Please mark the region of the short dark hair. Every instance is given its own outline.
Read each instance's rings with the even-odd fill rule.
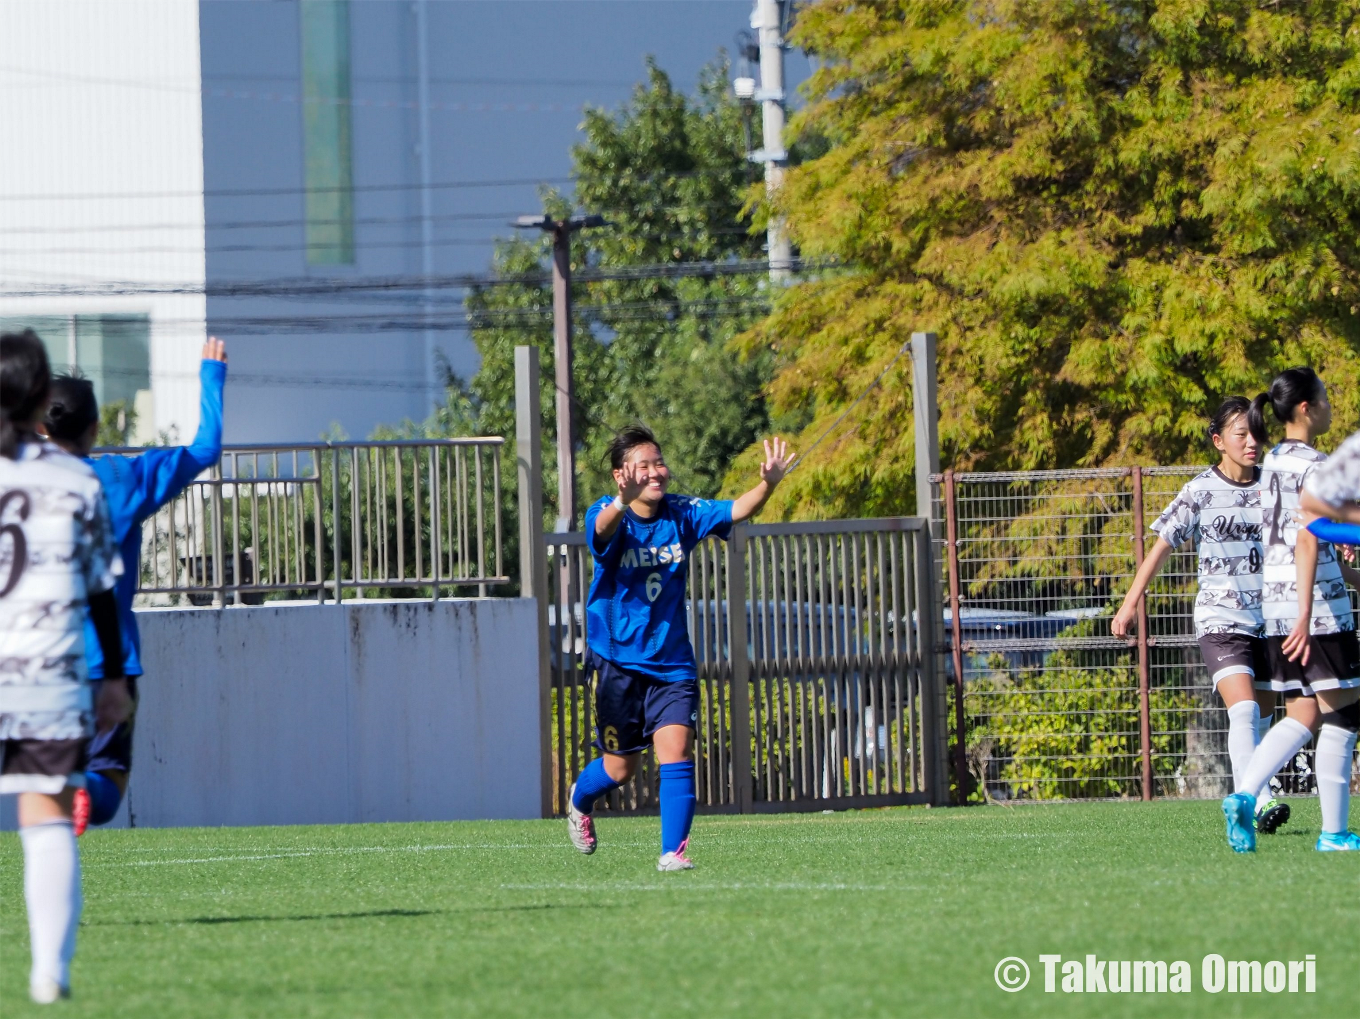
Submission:
[[[38,334],[30,328],[21,332],[0,334],[0,456],[15,459],[19,442],[25,437],[20,428],[28,424],[47,398],[50,390],[50,366],[46,351]]]
[[[656,446],[659,452],[661,447],[654,433],[644,424],[634,423],[618,431],[608,446],[607,455],[612,469],[617,470],[622,467],[631,451],[640,446],[650,444]]]
[[[1214,436],[1222,434],[1232,420],[1239,415],[1249,415],[1251,404],[1247,397],[1234,395],[1228,398],[1222,402],[1210,419],[1208,430],[1209,439],[1211,444]]]
[[[49,406],[44,422],[49,438],[70,442],[78,442],[99,418],[99,409],[92,382],[87,378],[66,374],[53,377]]]

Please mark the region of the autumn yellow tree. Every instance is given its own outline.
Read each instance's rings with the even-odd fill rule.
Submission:
[[[1353,0],[823,0],[800,9],[795,41],[820,60],[791,133],[821,139],[826,153],[791,170],[776,202],[804,256],[825,266],[782,293],[771,315],[739,341],[747,355],[775,353],[781,367],[769,391],[774,414],[799,423],[795,443],[806,449],[883,369],[915,329],[938,331],[941,456],[946,464],[974,470],[1202,461],[1205,415],[1224,395],[1255,392],[1283,366],[1312,363],[1330,384],[1336,411],[1333,442],[1357,426],[1360,327],[1360,2]],[[905,357],[778,491],[770,516],[817,517],[914,512],[910,365]],[[737,488],[751,473],[743,457],[728,477]]]

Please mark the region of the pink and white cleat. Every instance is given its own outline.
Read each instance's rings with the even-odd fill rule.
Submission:
[[[567,822],[569,837],[574,847],[583,854],[590,855],[596,850],[598,842],[594,829],[592,816],[579,811],[574,804],[575,782],[569,789]]]
[[[694,869],[694,864],[685,854],[688,844],[687,837],[676,851],[664,853],[660,856],[657,866],[658,871],[667,872]]]

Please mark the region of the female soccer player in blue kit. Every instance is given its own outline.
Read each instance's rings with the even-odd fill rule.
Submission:
[[[604,752],[582,771],[569,793],[568,828],[572,844],[584,854],[594,853],[598,843],[591,814],[597,798],[631,779],[648,744],[653,746],[660,772],[661,853],[658,871],[687,870],[694,866],[685,854],[696,801],[692,746],[699,705],[696,660],[688,633],[685,605],[688,554],[708,535],[727,539],[732,525],[757,515],[789,468],[786,443],[780,438],[765,442],[760,484],[734,501],[707,500],[667,494],[671,477],[654,434],[637,424],[618,433],[608,450],[618,495],[599,499],[586,513],[584,531],[596,566],[587,602],[587,670],[594,678],[597,748]]]
[[[137,679],[143,674],[138,627],[132,605],[137,586],[143,522],[185,489],[203,471],[217,464],[221,456],[223,395],[227,366],[224,342],[212,336],[204,346],[200,371],[201,395],[200,422],[191,446],[153,447],[135,456],[106,455],[90,460],[99,424],[99,409],[89,380],[60,375],[52,381],[52,395],[43,428],[53,443],[90,464],[101,482],[108,505],[113,533],[125,567],[115,589],[123,646],[125,671],[135,713]],[[131,765],[134,716],[130,716],[121,725],[98,732],[90,743],[85,788],[77,792],[74,813],[76,835],[82,834],[87,824],[105,824],[115,816],[127,786]],[[104,677],[104,657],[88,625],[85,644],[90,678],[96,682]]]

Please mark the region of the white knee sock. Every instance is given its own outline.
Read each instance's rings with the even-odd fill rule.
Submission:
[[[1287,717],[1272,727],[1257,747],[1236,791],[1250,793],[1259,800],[1271,777],[1293,758],[1311,739],[1311,733],[1308,728],[1292,718]]]
[[[68,819],[21,828],[20,834],[24,853],[24,885],[29,923],[32,957],[31,984],[45,978],[55,980],[63,987],[69,986],[69,966],[74,953],[77,927],[82,905],[79,857],[72,825]]]
[[[1235,791],[1241,788],[1241,780],[1258,742],[1259,707],[1255,700],[1245,700],[1237,703],[1228,708],[1229,727],[1227,741]]]
[[[1256,725],[1256,743],[1259,745],[1269,730],[1274,720],[1274,712],[1272,711],[1258,718]]]
[[[1326,833],[1344,833],[1348,828],[1352,756],[1357,742],[1357,733],[1337,725],[1323,724],[1318,735],[1315,759],[1315,772],[1322,817],[1322,831]]]

